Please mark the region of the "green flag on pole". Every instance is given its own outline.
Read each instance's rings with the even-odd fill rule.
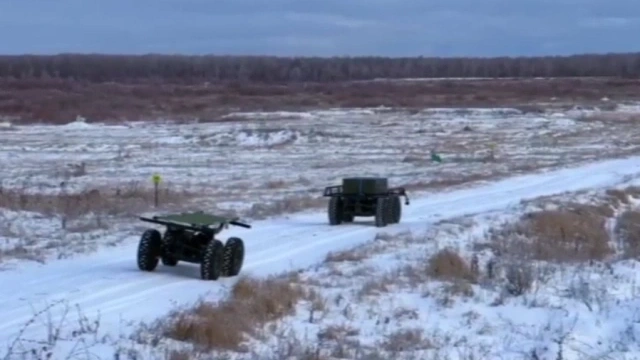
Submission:
[[[442,159],[439,154],[436,153],[435,150],[431,150],[431,161],[433,162],[442,163]]]

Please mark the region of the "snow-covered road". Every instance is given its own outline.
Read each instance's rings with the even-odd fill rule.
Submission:
[[[197,265],[181,264],[174,268],[159,267],[154,273],[143,273],[137,269],[135,261],[137,238],[130,238],[119,248],[104,250],[96,254],[52,262],[45,265],[25,264],[14,270],[0,272],[0,304],[0,336],[3,346],[17,335],[36,312],[55,300],[65,300],[71,305],[78,305],[84,314],[90,318],[99,313],[102,331],[117,333],[124,328],[124,321],[152,320],[174,308],[176,303],[190,303],[203,296],[214,298],[225,293],[236,278],[227,278],[212,283],[199,280]],[[457,216],[506,208],[522,200],[569,191],[613,185],[620,182],[628,175],[640,175],[640,157],[602,162],[576,168],[513,178],[473,188],[413,198],[410,206],[404,208],[402,223],[381,229],[375,228],[369,220],[357,221],[353,224],[329,227],[325,213],[308,213],[266,221],[255,222],[250,230],[239,228],[223,232],[223,237],[240,236],[247,242],[247,256],[243,273],[261,276],[298,268],[305,268],[323,260],[328,252],[348,249],[373,239],[378,232],[420,231],[433,222]],[[36,322],[24,331],[23,338],[33,339],[46,336],[46,326]],[[76,323],[77,314],[74,310],[66,316],[64,326],[71,330]],[[62,313],[56,309],[52,314],[52,323],[57,324]]]

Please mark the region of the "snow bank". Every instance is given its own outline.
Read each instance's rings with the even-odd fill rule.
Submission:
[[[574,106],[573,108],[565,112],[565,115],[571,117],[577,118],[595,114],[596,113],[600,113],[601,109],[597,107],[578,106]]]
[[[513,116],[522,115],[522,111],[514,108],[430,108],[419,111],[416,115],[422,116],[426,115],[431,116],[440,116],[444,117],[459,116],[471,117],[478,116],[486,117],[489,116],[502,117],[511,115]]]
[[[382,106],[374,108],[360,108],[342,109],[338,108],[325,110],[309,111],[298,112],[294,111],[255,112],[233,112],[223,116],[222,119],[229,119],[238,118],[254,120],[304,120],[322,118],[330,118],[338,116],[370,116],[382,112],[387,112],[392,111],[395,109]]]
[[[210,146],[228,146],[251,147],[269,147],[283,145],[313,143],[344,138],[344,134],[321,131],[313,129],[307,130],[296,130],[281,128],[266,129],[262,128],[258,129],[237,129],[201,135],[194,139],[199,145]]]

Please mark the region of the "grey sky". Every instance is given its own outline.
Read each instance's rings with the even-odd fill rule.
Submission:
[[[0,0],[0,54],[79,52],[121,53],[250,54],[328,56],[334,55],[429,56],[485,56],[563,54],[594,52],[623,52],[640,51],[635,34],[640,34],[640,0],[274,0]]]

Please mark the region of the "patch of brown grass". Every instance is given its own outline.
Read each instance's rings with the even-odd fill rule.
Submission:
[[[246,340],[246,336],[253,336],[258,335],[261,328],[268,323],[277,320],[294,313],[296,304],[307,296],[306,292],[300,287],[292,282],[290,278],[278,278],[256,279],[243,277],[234,285],[228,298],[218,303],[200,302],[193,308],[185,311],[175,312],[164,326],[164,336],[177,340],[192,343],[206,351],[214,349],[223,350],[242,351],[242,343]]]
[[[185,350],[170,350],[166,355],[166,360],[189,360],[193,359],[192,355],[189,351]]]
[[[605,193],[609,200],[614,203],[614,206],[618,206],[622,204],[628,205],[630,201],[629,196],[629,195],[625,190],[615,189],[608,189]]]
[[[257,219],[263,219],[269,216],[277,215],[285,213],[289,213],[298,212],[298,211],[326,206],[327,200],[321,197],[303,196],[292,196],[265,204],[257,203],[253,205],[251,209],[247,212],[247,216]]]
[[[326,257],[324,263],[350,262],[360,262],[367,258],[367,253],[358,248],[348,250],[335,252],[329,252]]]
[[[0,249],[0,263],[7,259],[18,259],[23,260],[34,261],[44,263],[44,251],[40,249],[27,248],[24,244],[19,244],[13,247],[5,249]]]
[[[562,205],[562,211],[567,213],[571,213],[591,219],[598,218],[600,219],[613,217],[615,214],[615,209],[616,203],[611,201],[611,198],[607,199],[605,197],[605,201],[601,202],[597,204],[584,204],[580,203],[572,202]],[[621,200],[616,197],[616,201]]]
[[[393,278],[386,276],[376,276],[364,282],[358,291],[357,296],[360,301],[365,297],[369,296],[373,296],[389,292],[393,283]]]
[[[464,280],[473,282],[477,280],[477,274],[473,272],[468,263],[456,252],[450,249],[443,249],[431,257],[428,262],[427,269],[428,275],[436,279],[450,281]]]
[[[516,264],[508,264],[505,270],[505,274],[507,282],[506,289],[508,293],[514,296],[520,296],[530,291],[533,286],[535,274],[532,267],[526,263],[520,262]]]
[[[468,281],[462,280],[456,280],[446,285],[443,289],[447,294],[454,296],[462,296],[469,297],[474,295],[473,289]]]
[[[640,225],[640,212],[632,208],[632,199],[640,199],[640,186],[628,186],[624,188],[609,188],[602,194],[596,195],[589,191],[576,192],[577,198],[589,198],[589,204],[564,200],[555,196],[548,196],[521,203],[539,207],[555,206],[556,210],[539,210],[524,215],[516,222],[492,229],[489,233],[489,243],[475,244],[476,248],[490,247],[496,255],[520,261],[525,260],[539,260],[557,262],[579,262],[593,260],[605,260],[616,253],[612,246],[615,239],[620,245],[623,257],[628,258],[640,255],[640,235],[636,235],[636,227]],[[616,224],[613,235],[608,231],[606,224],[608,220],[615,220]]]
[[[270,180],[264,184],[264,187],[268,189],[282,189],[287,187],[288,185],[288,183],[286,181],[282,180]]]
[[[640,187],[638,186],[629,186],[622,190],[627,194],[627,195],[635,198],[639,198],[640,196]]]
[[[395,353],[408,352],[425,349],[434,348],[434,344],[428,339],[424,337],[423,329],[419,328],[412,328],[408,329],[400,329],[386,336],[385,340],[380,343],[382,349],[391,353]]]
[[[36,212],[48,215],[58,215],[71,219],[88,214],[116,216],[121,215],[128,215],[154,208],[154,188],[144,187],[137,183],[130,183],[114,188],[98,188],[82,191],[78,193],[69,193],[61,189],[53,194],[32,192],[27,189],[0,189],[0,208],[18,211],[27,211]],[[185,192],[175,192],[166,188],[159,191],[159,206],[183,204],[193,199],[193,195]]]
[[[573,204],[559,210],[545,210],[533,212],[526,214],[516,223],[492,232],[491,237],[498,254],[522,258],[558,262],[566,262],[596,260],[603,260],[614,252],[609,243],[610,238],[605,225],[607,218],[613,215],[613,211],[609,205],[602,205],[598,206],[590,205]]]
[[[322,329],[318,334],[318,340],[323,341],[339,341],[344,339],[348,337],[358,336],[360,334],[360,330],[356,328],[344,325],[331,325]]]
[[[614,231],[618,240],[622,246],[623,257],[628,258],[638,258],[640,255],[640,211],[634,210],[629,210],[622,213],[618,218]]]

